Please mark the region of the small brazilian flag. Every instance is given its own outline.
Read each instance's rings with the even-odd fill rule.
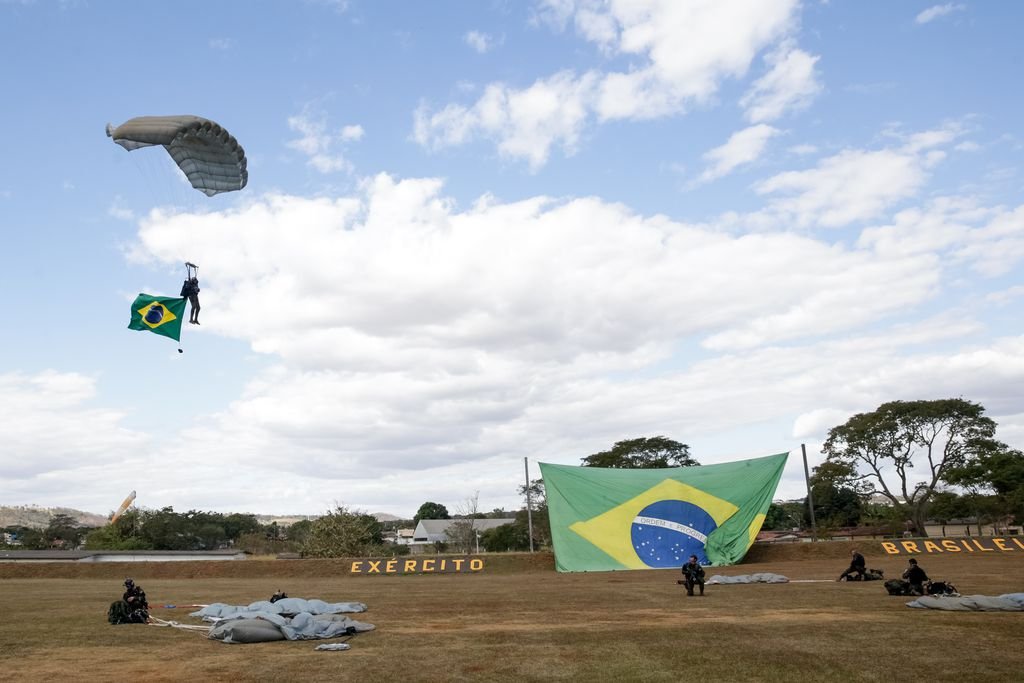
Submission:
[[[567,572],[680,567],[693,554],[703,564],[725,565],[739,562],[755,539],[774,496],[788,453],[771,456],[715,465],[659,469],[616,469],[540,464],[546,493],[557,570]]]
[[[180,341],[182,319],[185,313],[186,299],[179,297],[161,297],[140,293],[134,301],[131,308],[131,320],[127,328],[137,330],[148,331]]]

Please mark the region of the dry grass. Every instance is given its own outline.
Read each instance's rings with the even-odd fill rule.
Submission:
[[[944,680],[1017,681],[1023,668],[1024,614],[949,613],[907,609],[902,598],[888,597],[879,582],[856,584],[820,583],[709,587],[705,597],[686,598],[673,571],[561,574],[544,569],[550,558],[538,557],[494,563],[482,574],[352,578],[340,573],[341,563],[269,562],[216,563],[216,568],[177,567],[178,579],[169,565],[132,567],[153,603],[249,603],[283,587],[290,595],[367,603],[371,610],[357,618],[377,625],[376,631],[354,637],[347,652],[313,652],[314,641],[230,646],[190,632],[143,626],[108,626],[105,609],[118,594],[125,565],[91,568],[79,578],[39,578],[72,570],[68,567],[33,568],[33,577],[2,579],[5,618],[0,625],[0,679],[23,681],[49,680],[231,681],[526,681],[838,681]],[[1023,552],[966,557],[950,556],[923,557],[920,562],[933,577],[954,580],[964,593],[996,594],[1024,590]],[[797,579],[832,579],[842,569],[849,544],[838,548],[759,550],[751,562],[721,571],[730,574],[772,571]],[[883,557],[867,548],[868,564],[897,576],[906,558]],[[185,610],[154,609],[154,615],[194,623]],[[6,567],[0,577],[23,573]]]

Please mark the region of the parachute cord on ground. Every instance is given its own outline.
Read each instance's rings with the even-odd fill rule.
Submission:
[[[171,620],[165,620],[154,617],[150,617],[149,626],[168,627],[194,632],[202,632],[203,636],[207,637],[210,630],[210,626],[204,626],[184,624]]]

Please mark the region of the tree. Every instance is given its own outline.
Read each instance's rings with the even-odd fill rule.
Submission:
[[[200,549],[205,550],[212,550],[217,549],[225,544],[228,538],[223,527],[214,523],[205,523],[197,528],[194,533]]]
[[[517,522],[482,531],[480,541],[481,545],[487,552],[521,551],[529,549],[529,537],[527,523],[520,523],[517,515]]]
[[[141,538],[134,535],[122,535],[120,528],[112,523],[105,526],[91,530],[85,538],[85,548],[89,550],[144,550],[153,549]]]
[[[951,471],[969,464],[991,447],[997,423],[985,416],[982,405],[960,399],[885,402],[873,412],[854,415],[844,424],[830,429],[823,450],[833,474],[833,483],[850,487],[862,495],[880,494],[890,501],[895,511],[914,526],[918,535],[925,536],[925,513],[929,500]],[[912,481],[915,465],[921,474],[920,481]]]
[[[79,527],[77,520],[67,514],[56,514],[51,518],[45,531],[44,536],[49,546],[70,549],[77,547],[86,530]]]
[[[221,516],[222,520],[217,520],[223,528],[227,538],[233,540],[239,539],[240,535],[261,532],[262,526],[254,514],[247,514],[233,513],[225,516]]]
[[[826,462],[815,468],[810,480],[811,494],[814,505],[814,517],[817,525],[824,529],[857,526],[861,520],[863,509],[861,497],[855,488],[844,484],[842,478],[843,468],[836,468],[833,463]],[[804,522],[809,525],[811,516],[809,506],[805,498],[803,509]]]
[[[303,549],[303,554],[314,557],[353,557],[385,554],[381,534],[381,525],[372,515],[353,511],[339,505],[333,510],[313,521]]]
[[[307,520],[300,520],[286,527],[284,532],[287,539],[299,545],[303,545],[309,536],[312,530],[313,521]]]
[[[804,527],[804,502],[786,502],[784,503],[772,503],[769,508],[763,526],[765,530],[792,530]]]
[[[968,505],[981,531],[982,517],[986,516],[997,524],[1012,519],[1024,519],[1024,454],[996,441],[990,441],[985,451],[973,461],[950,470],[944,478],[947,482],[964,490]]]
[[[955,492],[948,490],[942,490],[935,493],[930,500],[927,512],[928,518],[940,524],[942,528],[941,534],[945,537],[945,527],[954,519],[966,519],[973,515],[974,511],[970,507],[969,501]]]
[[[4,532],[11,535],[12,539],[12,543],[10,547],[27,550],[46,549],[48,545],[44,534],[41,530],[21,525],[16,525],[3,528]]]
[[[621,468],[625,469],[682,467],[700,465],[689,455],[689,446],[661,436],[646,438],[638,438],[616,442],[610,450],[601,452],[582,458],[583,465],[588,467]]]
[[[139,534],[148,546],[157,550],[192,550],[196,549],[195,541],[189,531],[190,522],[185,515],[176,512],[169,506],[156,511],[143,511],[139,518],[140,526]]]
[[[519,494],[524,497],[524,504],[528,503],[531,513],[529,518],[525,513],[528,506],[524,505],[522,517],[528,530],[532,520],[533,539],[535,547],[551,546],[551,539],[548,509],[546,498],[546,492],[543,479],[530,480],[529,487],[525,484],[519,485],[518,490]]]
[[[476,522],[478,518],[478,492],[459,505],[457,520],[449,525],[446,534],[449,543],[459,552],[470,553],[474,550],[477,542],[478,534]]]
[[[431,502],[425,502],[420,507],[413,520],[414,525],[424,519],[450,519],[449,513],[446,507],[442,504]]]

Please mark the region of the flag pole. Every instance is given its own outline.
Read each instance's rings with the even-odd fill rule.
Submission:
[[[816,524],[815,520],[813,500],[809,478],[809,471],[805,444],[801,444],[805,477],[805,482],[807,490],[807,499],[812,529],[812,542],[817,540]]]
[[[534,551],[533,535],[532,524],[532,503],[530,485],[528,463],[528,458],[524,456],[524,465],[527,503],[528,525],[529,547],[532,554]]]

